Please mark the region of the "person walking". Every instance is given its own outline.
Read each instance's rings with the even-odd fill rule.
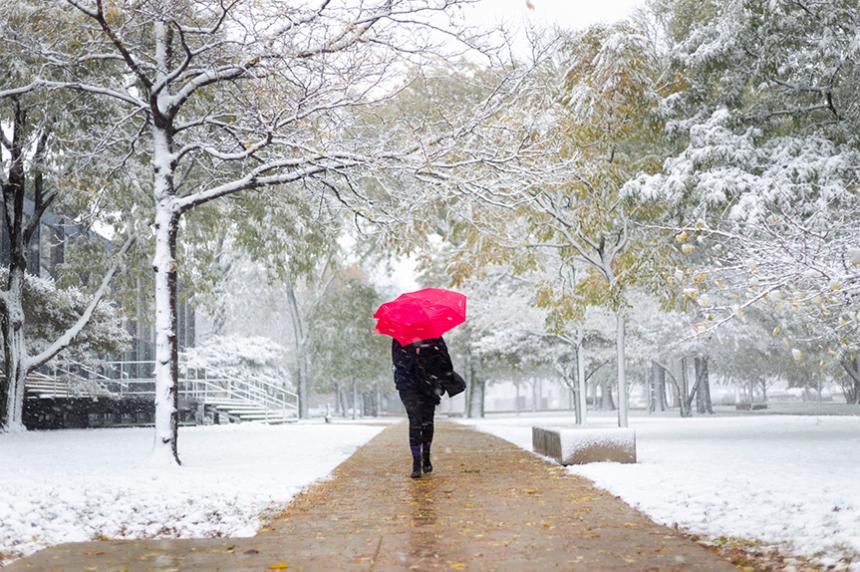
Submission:
[[[434,413],[443,392],[452,397],[464,391],[466,386],[464,379],[454,372],[447,346],[441,336],[466,320],[466,298],[463,294],[449,290],[434,288],[425,288],[417,291],[405,293],[379,306],[373,316],[377,321],[374,333],[392,336],[392,365],[395,385],[406,410],[409,421],[409,440],[413,463],[411,477],[416,478],[433,470],[430,454],[434,430]]]
[[[434,430],[434,418],[435,410],[450,380],[455,375],[449,353],[443,337],[418,341],[404,346],[396,339],[392,339],[392,366],[395,385],[406,411],[409,422],[409,443],[412,456],[412,478],[420,478],[422,471],[429,474],[433,469],[430,456]]]

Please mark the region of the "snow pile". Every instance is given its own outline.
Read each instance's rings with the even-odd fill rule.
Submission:
[[[382,429],[377,426],[303,424],[277,427],[249,424],[187,428],[180,431],[179,444],[184,467],[158,470],[146,462],[154,438],[152,429],[121,429],[75,430],[0,435],[0,561],[15,555],[28,554],[51,544],[100,538],[250,536],[259,528],[261,512],[285,505],[304,487],[324,476]]]
[[[661,523],[711,537],[732,536],[758,540],[787,552],[816,558],[823,564],[850,565],[852,570],[860,570],[860,489],[857,485],[860,460],[854,452],[860,447],[860,417],[759,416],[681,419],[661,417],[631,417],[631,426],[637,433],[638,464],[598,463],[568,467],[569,472],[587,477]],[[566,418],[539,416],[468,421],[485,430],[531,451],[531,425],[572,425],[572,415]],[[589,426],[611,427],[616,419],[591,413]]]

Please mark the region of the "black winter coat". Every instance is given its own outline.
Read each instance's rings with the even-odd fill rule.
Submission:
[[[420,393],[432,397],[438,402],[439,398],[444,392],[444,387],[453,374],[453,367],[445,341],[441,337],[417,342],[403,347],[396,339],[392,339],[392,358],[395,386],[399,391]]]

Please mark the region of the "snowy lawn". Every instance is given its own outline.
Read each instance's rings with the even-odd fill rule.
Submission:
[[[687,419],[635,416],[629,422],[637,432],[638,465],[599,463],[569,468],[570,472],[586,477],[648,514],[656,521],[710,537],[731,536],[757,540],[779,547],[783,552],[815,557],[822,563],[860,570],[860,427],[860,417],[744,416]],[[524,416],[463,421],[531,450],[531,425],[572,425],[572,417]],[[589,424],[594,427],[614,427],[614,416],[592,415]]]
[[[297,425],[271,426],[252,424],[185,428],[180,431],[179,444],[184,466],[179,469],[158,469],[146,464],[153,437],[153,429],[119,429],[73,430],[0,435],[0,561],[57,543],[88,540],[100,537],[168,537],[252,536],[257,530],[262,512],[284,506],[305,486],[323,477],[384,427],[363,425],[301,423]]]

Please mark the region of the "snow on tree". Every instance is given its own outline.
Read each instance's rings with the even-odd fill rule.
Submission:
[[[659,248],[638,224],[651,220],[655,213],[622,193],[623,185],[642,171],[649,172],[659,167],[662,126],[657,110],[662,98],[678,89],[664,54],[655,48],[656,35],[642,23],[631,20],[611,26],[597,26],[564,39],[558,54],[542,68],[553,98],[544,104],[541,124],[534,126],[535,138],[545,153],[542,170],[552,175],[538,179],[535,183],[478,197],[483,209],[500,209],[508,213],[482,218],[472,214],[472,222],[503,245],[502,249],[529,249],[542,248],[556,250],[565,274],[576,276],[570,296],[548,294],[546,302],[570,309],[570,319],[586,305],[609,307],[615,316],[616,360],[619,397],[618,425],[627,426],[626,380],[625,367],[626,291],[646,274]],[[507,220],[513,212],[523,223],[512,224]]]
[[[691,260],[686,289],[703,298],[720,291],[724,303],[708,306],[700,330],[707,333],[748,312],[754,304],[779,309],[789,322],[811,321],[816,327],[802,334],[785,323],[772,325],[787,334],[793,330],[798,338],[785,352],[814,341],[825,359],[830,350],[845,364],[849,376],[856,353],[858,266],[857,246],[860,210],[857,194],[858,128],[857,57],[858,12],[856,2],[737,1],[708,4],[708,10],[686,0],[666,0],[655,3],[655,9],[670,21],[678,71],[685,78],[686,90],[663,100],[668,134],[680,148],[658,174],[644,175],[627,185],[626,193],[668,205],[673,217],[664,224],[675,238],[677,249]],[[698,17],[689,18],[693,4]]]
[[[35,52],[42,59],[19,81],[0,90],[2,99],[37,91],[71,91],[92,94],[125,108],[114,117],[134,141],[132,147],[152,169],[150,192],[155,208],[156,341],[156,432],[154,459],[177,464],[177,404],[178,348],[176,335],[177,245],[181,216],[210,201],[244,191],[291,186],[294,193],[303,187],[327,188],[340,197],[353,195],[357,178],[382,181],[373,200],[381,203],[391,189],[384,184],[383,173],[389,172],[434,184],[449,181],[454,170],[467,164],[475,172],[509,163],[517,154],[516,140],[507,139],[506,146],[486,148],[481,138],[484,125],[520,85],[505,76],[478,109],[461,109],[449,123],[416,130],[405,121],[386,126],[363,125],[358,110],[368,110],[401,91],[408,68],[470,51],[481,53],[490,35],[468,31],[457,22],[455,11],[472,0],[382,0],[360,3],[322,2],[317,6],[236,2],[217,4],[177,1],[112,6],[85,0],[56,0],[55,4],[78,10],[73,32],[90,40],[48,53]],[[73,77],[75,67],[98,60],[103,74],[98,79],[82,80]],[[478,185],[480,179],[463,182],[465,187]]]
[[[220,335],[211,337],[199,344],[184,351],[182,365],[189,370],[216,370],[218,376],[235,377],[265,376],[291,390],[295,389],[289,384],[289,377],[283,365],[285,348],[266,337],[258,336]]]

